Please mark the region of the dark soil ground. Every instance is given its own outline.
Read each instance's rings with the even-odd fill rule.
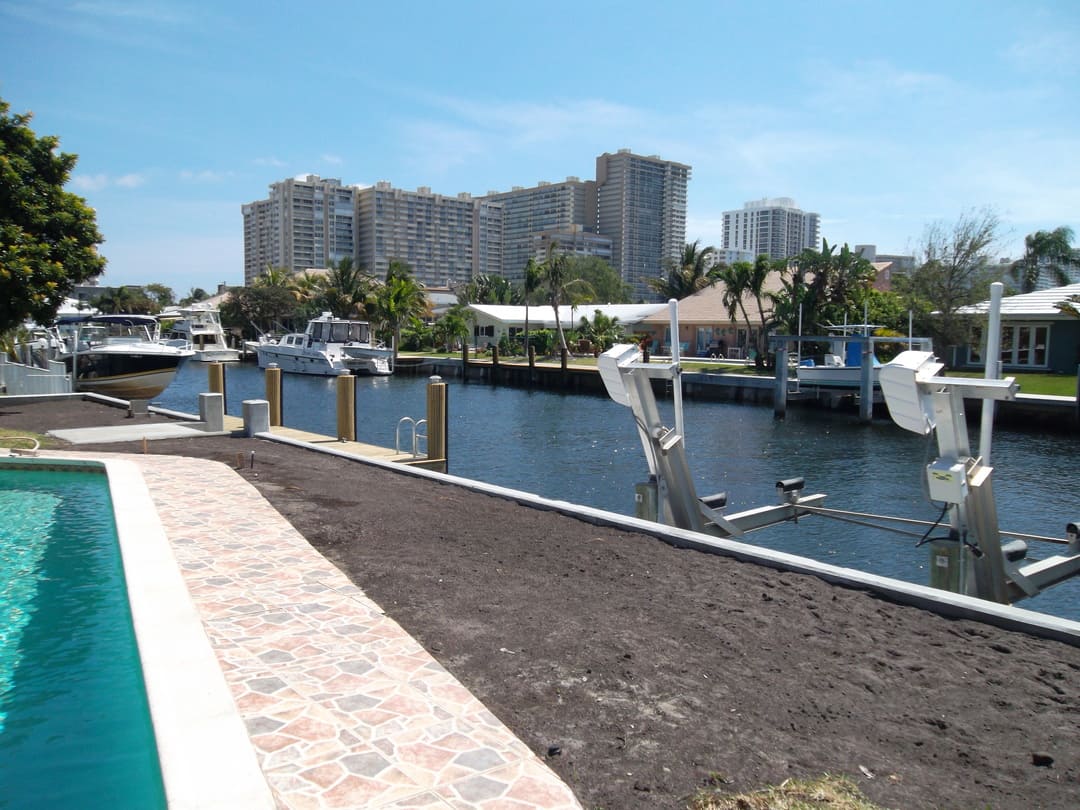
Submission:
[[[266,441],[232,438],[150,441],[149,452],[215,459],[231,465],[255,450],[255,467],[241,472],[319,550],[338,565],[566,780],[586,808],[680,808],[699,785],[743,792],[797,775],[848,774],[876,802],[892,808],[1080,808],[1080,649],[968,621],[951,620],[817,580],[667,546],[656,539],[597,526],[441,484]],[[0,428],[37,430],[127,423],[124,412],[81,401],[8,407],[0,399]],[[139,453],[141,445],[131,443],[72,448]]]

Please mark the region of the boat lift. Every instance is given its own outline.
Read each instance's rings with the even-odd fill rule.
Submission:
[[[722,511],[726,504],[726,493],[698,497],[686,457],[682,405],[681,371],[678,341],[673,338],[671,362],[665,363],[644,363],[640,348],[633,344],[618,344],[599,356],[598,368],[608,394],[616,402],[631,409],[648,463],[650,475],[649,483],[638,485],[636,495],[638,516],[676,527],[726,537],[741,537],[746,532],[810,514],[807,507],[820,506],[826,495],[802,495],[804,480],[797,477],[776,482],[779,504],[725,516]],[[675,425],[671,427],[663,424],[652,388],[653,379],[668,381],[673,392]],[[678,301],[670,300],[671,335],[678,335]]]
[[[638,345],[618,344],[598,357],[599,371],[610,398],[631,410],[649,467],[649,482],[636,486],[636,516],[679,528],[730,538],[741,538],[746,532],[813,514],[918,537],[919,532],[889,527],[888,522],[928,527],[916,545],[931,542],[931,586],[1009,605],[1080,573],[1080,518],[1066,526],[1065,540],[1032,535],[1020,537],[1065,545],[1065,552],[1040,561],[1026,561],[1027,544],[1022,538],[1003,543],[993,494],[990,449],[994,402],[1013,399],[1019,389],[1014,378],[954,378],[938,376],[943,367],[929,351],[907,350],[880,369],[879,380],[890,414],[898,426],[925,436],[936,430],[940,457],[925,468],[929,499],[946,504],[938,523],[824,508],[825,494],[803,495],[804,481],[801,477],[776,481],[778,504],[725,515],[726,494],[698,497],[686,457],[678,342],[674,340],[670,363],[644,363]],[[983,419],[979,458],[971,455],[963,398],[983,399]],[[663,424],[651,385],[655,378],[669,382],[674,398],[674,427]],[[669,301],[672,335],[678,335],[678,302]],[[948,512],[948,538],[929,538]],[[992,343],[987,352],[996,358],[998,350]]]

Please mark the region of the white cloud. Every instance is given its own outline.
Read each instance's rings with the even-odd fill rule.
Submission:
[[[230,171],[220,172],[206,169],[195,171],[185,169],[178,174],[183,181],[205,184],[220,183],[234,174]]]
[[[321,161],[328,164],[336,166],[342,165],[344,162],[342,158],[335,154],[325,153],[320,156]]]
[[[275,157],[266,157],[264,158],[256,158],[252,161],[254,165],[277,168],[282,168],[287,165],[285,162]]]
[[[106,174],[100,173],[92,175],[77,175],[71,178],[72,185],[77,189],[83,191],[97,191],[106,188],[109,184],[109,179]]]
[[[141,186],[145,181],[145,176],[137,173],[129,173],[116,178],[114,182],[119,187],[132,189]]]

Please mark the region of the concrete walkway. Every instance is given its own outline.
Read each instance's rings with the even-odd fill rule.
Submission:
[[[569,810],[581,807],[566,785],[448,672],[335,567],[311,547],[249,483],[224,464],[179,457],[133,455],[128,457],[140,467],[193,599],[245,723],[267,780],[282,808],[464,808],[520,810]]]

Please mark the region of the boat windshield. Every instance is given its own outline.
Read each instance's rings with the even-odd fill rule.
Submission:
[[[314,340],[331,343],[367,342],[368,334],[368,324],[364,322],[337,321],[314,324]]]

